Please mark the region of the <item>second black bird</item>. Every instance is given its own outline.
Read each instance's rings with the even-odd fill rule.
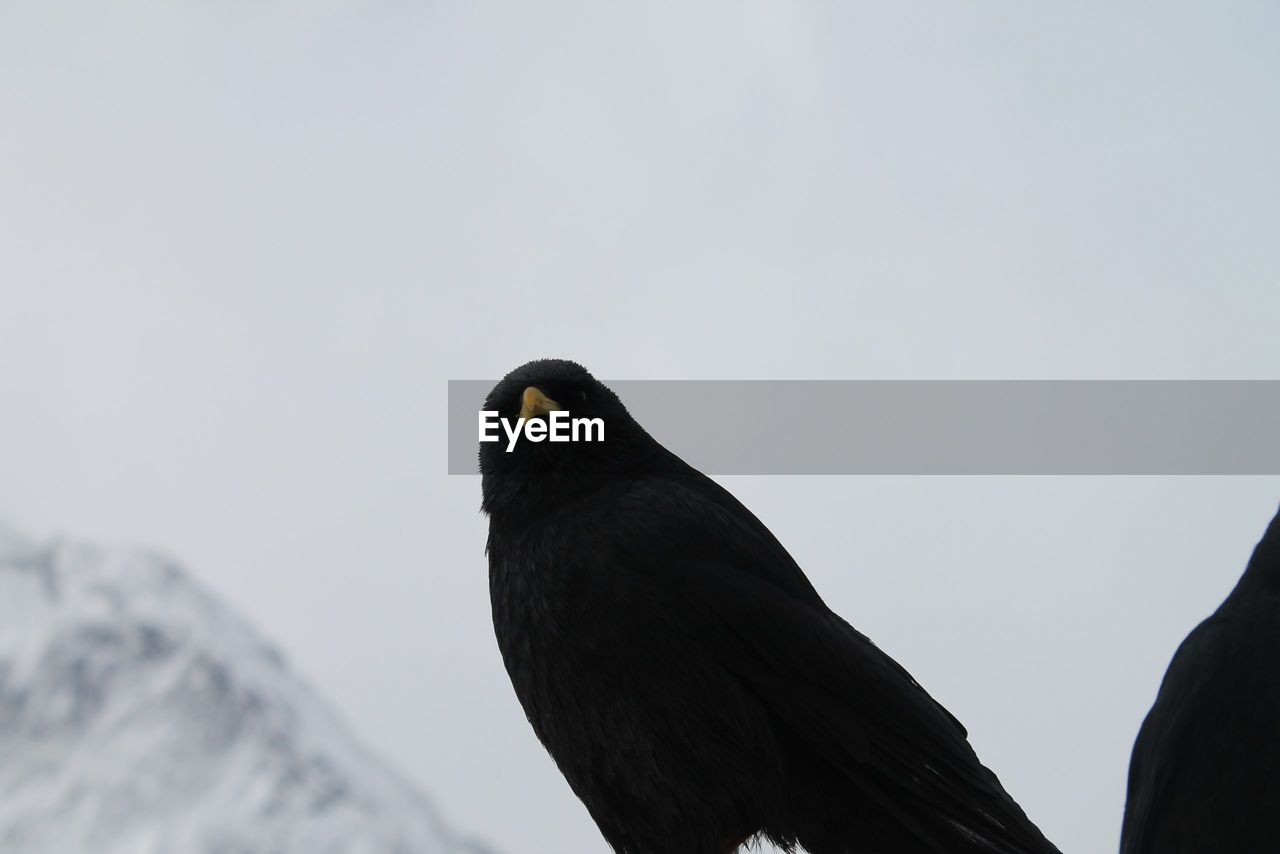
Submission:
[[[1280,851],[1280,541],[1280,513],[1256,547],[1241,579],[1220,607],[1185,638],[1168,668],[1153,706],[1142,725],[1132,753],[1121,848],[1122,854],[1249,854]]]

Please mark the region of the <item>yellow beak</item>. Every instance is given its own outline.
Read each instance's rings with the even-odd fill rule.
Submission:
[[[537,387],[529,386],[523,392],[521,409],[519,415],[526,420],[536,417],[545,415],[549,412],[561,410],[561,406],[553,400],[548,397]]]

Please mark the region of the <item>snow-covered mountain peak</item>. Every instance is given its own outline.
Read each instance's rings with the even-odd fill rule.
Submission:
[[[146,552],[103,549],[70,540],[37,545],[0,528],[0,851],[100,854],[428,854],[475,851],[445,831],[426,802],[356,744],[318,698],[251,627],[169,561]]]

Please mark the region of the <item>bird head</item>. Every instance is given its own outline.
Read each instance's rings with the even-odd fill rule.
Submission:
[[[576,362],[544,358],[520,366],[503,378],[487,396],[483,411],[496,413],[503,425],[494,431],[499,440],[480,443],[479,456],[485,512],[492,514],[525,501],[547,502],[631,470],[646,457],[645,451],[655,444],[629,413],[617,395]],[[549,432],[553,423],[568,440],[552,441]],[[545,433],[541,442],[529,438],[530,430]],[[521,432],[512,442],[511,429]]]

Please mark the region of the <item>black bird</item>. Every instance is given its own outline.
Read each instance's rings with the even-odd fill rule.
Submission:
[[[762,523],[729,493],[661,446],[631,417],[616,395],[576,363],[547,359],[520,366],[494,387],[484,407],[508,419],[544,417],[556,409],[604,420],[604,442],[480,444],[483,508],[489,517],[488,551],[492,610],[497,641],[513,686],[533,728],[613,849],[620,854],[726,854],[752,838],[766,838],[787,851],[800,844],[812,854],[966,852],[1057,852],[972,751],[964,728],[901,667],[826,606],[795,561]]]
[[[1245,854],[1280,851],[1280,514],[1276,515],[1254,550],[1241,579],[1216,612],[1194,629],[1176,651],[1154,703],[1139,732],[1132,754],[1121,846],[1122,854]]]

